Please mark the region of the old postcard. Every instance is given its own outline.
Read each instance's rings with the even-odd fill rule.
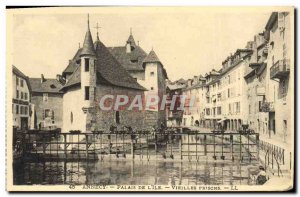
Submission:
[[[7,8],[7,101],[6,105],[7,129],[7,191],[18,191],[153,192],[223,192],[252,191],[289,191],[294,189],[294,8],[289,7],[57,7],[30,8]]]

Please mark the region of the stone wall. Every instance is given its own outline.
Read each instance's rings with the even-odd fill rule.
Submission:
[[[136,95],[141,95],[143,100],[144,95],[143,91],[123,88],[114,86],[101,85],[97,85],[96,92],[96,100],[93,107],[89,111],[87,117],[87,131],[98,130],[108,130],[112,125],[118,127],[118,129],[122,129],[125,126],[130,126],[135,129],[139,129],[139,130],[144,128],[144,110],[138,110],[135,108],[132,110],[127,110],[131,102],[123,107],[118,110],[101,110],[99,106],[100,99],[105,95],[113,95],[115,100],[117,95],[126,95],[129,97],[129,101],[132,101]],[[119,121],[116,120],[119,119]],[[107,99],[110,100],[112,99]]]

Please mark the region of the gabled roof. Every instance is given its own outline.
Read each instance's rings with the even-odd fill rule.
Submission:
[[[144,60],[143,63],[154,63],[158,62],[161,63],[155,52],[154,53],[153,48],[148,55]]]
[[[28,77],[16,67],[17,66],[12,65],[12,69],[13,73],[19,77],[24,79],[26,82],[29,90],[31,90],[30,82],[29,81],[29,77]]]
[[[21,72],[18,68],[13,65],[12,67],[13,69],[13,73],[17,75],[17,76],[25,79],[28,78],[25,74]]]
[[[60,82],[55,79],[47,79],[45,78],[43,82],[42,82],[41,78],[29,78],[30,86],[31,86],[31,90],[32,92],[45,93],[64,93],[61,91],[60,90],[63,86]]]

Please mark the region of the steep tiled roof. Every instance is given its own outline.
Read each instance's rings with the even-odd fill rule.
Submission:
[[[13,65],[12,68],[13,66],[13,73],[22,78],[26,79],[28,77],[23,73],[18,69],[18,68]]]
[[[31,86],[32,92],[49,93],[64,93],[59,90],[64,86],[60,83],[60,82],[55,79],[46,79],[42,82],[41,83],[41,78],[29,78],[30,86]]]
[[[108,81],[110,83],[114,85],[129,88],[142,90],[146,90],[145,88],[138,84],[136,80],[130,76],[130,75],[113,56],[102,42],[98,40],[96,43],[97,69],[97,70],[101,77]]]
[[[135,40],[134,39],[131,33],[127,41],[128,44],[129,42],[132,46],[136,46]]]
[[[97,40],[94,44],[96,57],[97,59],[96,63],[97,75],[97,82],[101,82],[105,81],[110,84],[113,85],[126,88],[142,90],[146,90],[145,88],[138,84],[136,80],[130,76],[130,75],[120,64],[109,51],[106,47],[101,41]],[[74,85],[80,84],[81,76],[80,71],[80,67],[78,64],[75,69],[74,72],[68,81],[63,88],[63,89]]]
[[[156,54],[152,49],[146,58],[145,58],[143,62],[145,63],[160,62],[160,61]]]
[[[30,91],[31,89],[31,87],[29,82],[29,78],[15,66],[13,64],[12,67],[13,73],[19,77],[23,78],[26,82],[29,89]]]
[[[159,59],[156,54],[153,50],[153,48],[148,55],[144,60],[143,62],[143,66],[145,66],[146,63],[160,63],[160,64],[162,67],[163,73],[167,80],[168,78],[167,73],[163,65]]]
[[[126,53],[126,48],[125,46],[122,46],[118,47],[108,47],[109,50],[112,54],[120,63],[126,70],[131,71],[142,71],[144,70],[142,66],[143,61],[146,57],[147,55],[144,50],[140,47],[139,46],[135,46],[133,50],[129,53]]]
[[[72,60],[70,60],[68,65],[64,71],[62,72],[65,73],[73,73],[76,68],[77,68],[78,64],[76,63],[76,59],[77,61],[80,57],[80,53],[81,55],[82,48],[79,48],[74,56]]]
[[[62,89],[76,85],[80,84],[81,80],[81,68],[80,70],[81,66],[79,65],[77,65],[73,73],[69,79],[66,83],[62,88]]]
[[[95,55],[95,51],[92,38],[91,33],[89,27],[89,23],[88,25],[88,29],[86,33],[82,49],[81,54],[82,55],[90,55],[94,56]]]

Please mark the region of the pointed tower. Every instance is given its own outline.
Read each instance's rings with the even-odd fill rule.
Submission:
[[[159,97],[161,102],[163,98],[163,97],[166,93],[166,81],[167,77],[166,72],[161,62],[157,56],[153,49],[152,49],[146,58],[145,58],[143,62],[143,66],[145,70],[145,82],[144,87],[149,91],[145,92],[146,97],[150,95],[155,95]],[[166,122],[166,117],[165,110],[160,110],[160,103],[155,107],[148,112],[147,116],[152,118],[152,119],[156,121],[155,124],[158,125],[165,124]],[[146,122],[150,121],[147,118]]]
[[[136,48],[136,44],[132,34],[132,30],[130,30],[130,35],[126,43],[126,53],[130,53]]]
[[[82,50],[80,57],[81,61],[81,87],[83,95],[84,102],[84,106],[83,109],[85,110],[90,107],[91,107],[94,102],[95,98],[96,86],[96,53],[94,47],[93,41],[90,30],[89,20],[89,16],[88,14],[87,26],[88,26],[83,45]]]

